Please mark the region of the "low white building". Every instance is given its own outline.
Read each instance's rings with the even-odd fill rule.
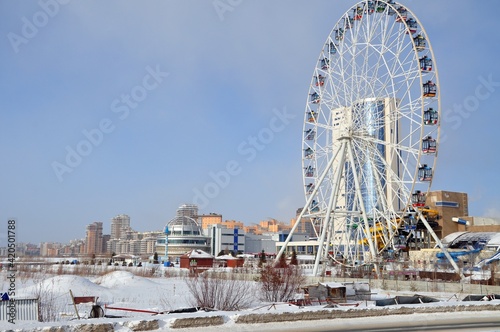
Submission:
[[[243,229],[235,228],[229,228],[225,225],[218,224],[214,224],[209,227],[205,232],[206,236],[210,237],[211,241],[210,247],[210,253],[215,256],[219,255],[223,251],[227,253],[231,252],[235,254],[241,253],[245,253],[246,248],[245,243],[245,233]]]

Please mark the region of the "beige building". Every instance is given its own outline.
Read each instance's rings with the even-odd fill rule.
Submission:
[[[88,225],[86,229],[86,254],[101,254],[103,251],[103,236],[102,232],[103,230],[103,222],[95,222]]]
[[[301,218],[300,223],[296,228],[296,232],[303,233],[307,234],[309,237],[313,238],[318,236],[320,230],[320,226],[317,222],[313,224],[313,223],[309,217],[305,217]],[[296,217],[292,219],[291,218],[290,226],[293,227],[297,221],[298,217],[302,211],[302,208],[298,208],[296,212]]]
[[[292,224],[288,225],[275,219],[266,220],[260,221],[258,225],[248,226],[244,226],[243,228],[246,233],[254,234],[258,234],[258,235],[266,233],[271,233],[286,232],[290,231],[292,227]]]
[[[222,215],[214,213],[211,213],[207,215],[199,215],[198,218],[199,222],[201,222],[202,228],[203,230],[209,229],[212,225],[221,224],[222,222]]]
[[[437,220],[439,227],[435,230],[436,234],[440,239],[450,234],[464,229],[456,222],[452,220],[455,218],[468,216],[468,197],[467,193],[444,191],[439,191],[433,191],[428,193],[426,201],[426,205],[432,210],[436,210],[439,216]]]
[[[245,225],[241,222],[233,220],[227,220],[223,221],[222,219],[222,215],[214,213],[211,213],[207,215],[201,215],[197,216],[198,222],[200,222],[203,230],[207,230],[209,229],[214,225],[222,225],[229,229],[233,229],[237,228],[240,229],[244,229]]]
[[[53,256],[57,256],[59,253],[59,251],[63,246],[59,243],[44,242],[40,244],[40,256],[49,256],[49,257]]]
[[[130,218],[128,215],[122,214],[114,217],[111,221],[111,234],[110,238],[113,239],[124,239],[127,231],[130,231]]]

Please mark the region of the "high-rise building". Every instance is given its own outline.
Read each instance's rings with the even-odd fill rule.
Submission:
[[[335,221],[330,220],[333,232],[332,241],[342,241],[345,233],[353,231],[345,225],[356,224],[358,217],[351,212],[357,210],[366,214],[370,219],[375,220],[380,216],[381,211],[401,211],[405,202],[401,202],[398,185],[394,180],[394,174],[401,174],[402,164],[397,149],[397,145],[400,139],[401,125],[399,120],[391,118],[395,111],[397,100],[392,98],[367,98],[355,102],[352,106],[333,109],[330,120],[333,129],[325,144],[334,147],[347,158],[336,158],[332,165],[332,170],[338,170],[342,176],[336,177],[337,182],[329,195],[335,195]],[[374,141],[374,145],[340,145],[343,137],[349,137],[353,132],[368,137]],[[358,174],[362,174],[361,181]]]
[[[393,146],[399,142],[400,128],[400,122],[391,120],[390,116],[396,107],[395,99],[387,98],[369,98],[360,101],[349,107],[333,110],[332,126],[336,129],[332,131],[332,142],[336,141],[352,128],[356,130],[363,129],[365,134],[381,142],[376,145],[376,149],[370,149],[365,147],[353,146],[354,152],[358,159],[357,163],[361,169],[355,169],[358,173],[363,174],[365,181],[361,182],[359,190],[362,196],[362,201],[367,214],[371,215],[373,210],[382,210],[384,201],[396,211],[400,211],[403,205],[397,195],[397,184],[390,184],[391,174],[400,174],[401,163]],[[337,208],[351,211],[357,203],[353,177],[354,168],[339,165],[337,160],[333,166],[334,170],[345,167],[345,175],[346,179],[345,186],[340,188],[340,194],[337,201]],[[385,191],[381,193],[377,185],[377,180]],[[382,193],[385,197],[379,197]]]
[[[102,232],[103,228],[103,222],[95,222],[88,225],[86,229],[86,254],[98,254],[102,253],[103,244],[103,236]]]
[[[196,220],[198,216],[198,206],[194,204],[183,204],[177,209],[176,213],[176,217],[183,217],[183,216],[195,219]]]
[[[107,244],[110,239],[110,235],[109,234],[105,234],[103,235],[102,246],[102,253],[106,253],[107,251]]]
[[[130,228],[130,219],[129,215],[122,214],[115,216],[111,221],[111,239],[120,239],[125,238],[126,232],[131,229]]]

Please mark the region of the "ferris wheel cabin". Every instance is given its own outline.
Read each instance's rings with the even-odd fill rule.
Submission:
[[[433,168],[428,167],[427,164],[422,165],[424,166],[419,167],[418,172],[418,174],[419,180],[424,182],[431,181],[433,176],[432,169]]]
[[[427,81],[427,82],[423,84],[423,96],[426,97],[435,97],[437,93],[437,88],[436,84],[431,81]]]
[[[425,154],[432,154],[436,153],[437,145],[436,140],[431,137],[432,136],[428,136],[422,140],[422,152]]]
[[[417,32],[418,28],[418,24],[416,20],[412,18],[410,18],[406,20],[406,22],[408,29],[409,33],[413,35],[414,34]]]
[[[387,1],[376,1],[377,3],[376,9],[377,13],[381,13],[385,11],[387,7],[388,3],[389,5],[393,5],[395,4],[393,0],[389,0]],[[394,15],[395,13],[395,11],[391,8],[389,8],[388,14],[390,15]]]
[[[308,148],[304,150],[304,158],[309,159],[311,159],[313,157],[314,153],[314,151],[310,148]]]
[[[321,68],[321,69],[325,70],[329,68],[329,66],[330,60],[328,58],[324,58],[320,60]]]
[[[418,52],[425,50],[427,43],[425,37],[420,34],[413,39],[414,40],[415,48]]]
[[[353,16],[354,20],[358,21],[362,19],[364,11],[363,7],[358,6],[357,8],[353,9]]]
[[[368,1],[367,6],[365,12],[366,13],[370,15],[374,13],[375,11],[375,2],[373,1]]]
[[[344,22],[345,22],[344,24],[344,28],[347,30],[352,28],[354,22],[354,18],[348,15],[349,16],[345,17]]]
[[[341,40],[343,39],[344,34],[344,30],[341,28],[335,30],[335,39],[340,41]]]
[[[425,112],[424,110],[424,124],[427,125],[436,125],[438,122],[438,112],[432,108],[428,108]]]
[[[420,67],[421,71],[424,72],[431,72],[433,67],[432,66],[432,59],[426,56],[423,57],[419,59]]]
[[[325,77],[320,74],[319,75],[314,77],[315,79],[315,85],[318,86],[322,86],[324,85]]]
[[[396,19],[396,22],[403,22],[407,20],[408,15],[408,11],[405,7],[401,6],[399,6],[396,10],[398,13],[399,14]]]
[[[315,92],[310,95],[310,99],[311,103],[315,103],[316,104],[320,102],[320,97],[318,93],[316,92]]]
[[[397,12],[391,5],[387,10],[387,14],[390,16],[394,16]],[[388,4],[393,4],[395,3],[388,2]]]
[[[310,211],[313,212],[318,212],[319,210],[319,206],[318,202],[315,201],[317,200],[313,200],[310,205]]]
[[[315,186],[314,183],[310,183],[306,185],[306,190],[307,194],[311,194],[314,190]]]
[[[330,42],[328,46],[328,53],[332,55],[336,54],[337,52],[338,45],[337,45],[332,42]]]
[[[415,207],[424,207],[426,202],[426,194],[422,192],[419,189],[412,194],[412,205]]]
[[[315,130],[311,129],[307,129],[305,132],[305,139],[309,141],[314,140],[315,136]],[[314,119],[313,117],[313,121],[314,123]],[[310,120],[309,122],[311,122]]]
[[[312,123],[317,122],[317,117],[318,117],[316,112],[312,111],[308,112],[307,111],[307,116],[308,122]],[[314,132],[313,134],[315,134]]]
[[[309,165],[309,166],[304,168],[305,170],[305,177],[314,177],[314,172],[315,168]]]

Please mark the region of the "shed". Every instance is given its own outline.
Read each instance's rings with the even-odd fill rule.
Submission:
[[[180,268],[195,269],[203,269],[205,270],[213,267],[214,257],[210,254],[204,251],[199,249],[195,249],[185,254],[180,257]]]
[[[225,267],[235,268],[238,267],[242,267],[244,263],[244,258],[238,257],[234,257],[230,255],[222,255],[215,258],[215,261],[216,259],[218,265],[222,265],[221,264]]]
[[[318,299],[319,302],[328,301],[342,303],[346,303],[346,286],[340,283],[330,282],[325,283],[321,283],[305,286],[303,287],[305,295],[312,299]]]

